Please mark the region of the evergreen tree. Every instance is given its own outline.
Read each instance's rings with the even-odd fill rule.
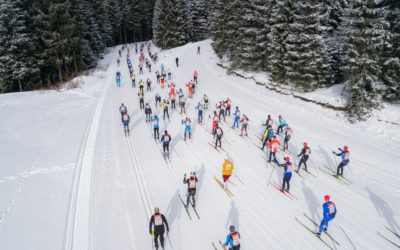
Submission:
[[[94,9],[96,13],[97,19],[102,40],[102,43],[107,46],[112,46],[113,44],[113,27],[111,23],[110,16],[110,10],[107,5],[108,1],[100,0],[96,0],[94,3]]]
[[[211,36],[213,40],[212,46],[215,52],[219,57],[223,57],[227,53],[227,49],[229,42],[230,42],[226,31],[227,23],[229,15],[229,10],[231,2],[230,0],[215,0],[214,7],[211,16],[212,23],[211,26]]]
[[[188,13],[190,14],[190,18],[188,18],[190,23],[190,27],[188,27],[188,30],[190,30],[190,37],[192,41],[198,41],[206,39],[209,35],[209,11],[207,3],[207,0],[191,0],[187,1],[188,5],[189,5],[189,9]]]
[[[270,31],[268,35],[268,44],[265,48],[269,50],[268,61],[268,68],[271,73],[271,79],[276,82],[284,82],[286,74],[286,69],[284,65],[284,60],[286,53],[286,49],[285,42],[287,38],[289,29],[289,25],[292,21],[292,17],[293,5],[291,0],[271,0],[271,10],[270,17],[268,22],[270,26]]]
[[[41,84],[38,78],[38,66],[33,59],[35,54],[34,51],[36,46],[34,36],[28,26],[28,18],[27,11],[24,10],[24,2],[21,0],[4,0],[0,2],[0,92],[18,91],[29,90],[36,87]]]
[[[326,82],[326,76],[325,51],[324,42],[322,36],[322,32],[323,28],[320,21],[323,16],[323,8],[322,4],[315,0],[305,2],[301,1],[296,3],[293,13],[293,22],[289,24],[289,32],[285,41],[286,53],[284,61],[286,74],[286,83],[293,83],[307,91],[323,86]]]
[[[155,7],[154,14],[153,27],[154,41],[156,45],[164,49],[170,48],[178,46],[185,44],[188,40],[188,36],[186,26],[184,13],[185,7],[183,0],[157,0]]]
[[[349,87],[350,96],[347,105],[347,113],[351,119],[363,119],[370,113],[371,109],[378,106],[381,98],[381,93],[384,87],[380,77],[382,75],[380,61],[384,52],[385,44],[389,41],[387,32],[388,24],[386,20],[386,10],[378,5],[375,0],[359,1],[352,0],[350,5],[346,10],[342,25],[344,30],[345,38],[345,47],[347,55],[347,62],[346,71],[351,77]]]
[[[400,2],[393,0],[388,0],[386,4],[389,8],[388,20],[390,24],[391,38],[391,43],[385,48],[385,52],[386,52],[384,57],[382,77],[385,84],[385,90],[383,96],[385,100],[393,102],[400,102]]]

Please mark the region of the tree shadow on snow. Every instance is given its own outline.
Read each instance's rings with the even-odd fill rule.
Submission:
[[[178,188],[170,201],[166,210],[167,220],[169,224],[169,227],[172,228],[172,225],[177,217],[180,217],[181,209],[180,210],[180,205],[182,204],[179,199],[179,190]]]
[[[389,204],[382,199],[379,195],[377,195],[371,191],[367,186],[366,189],[369,194],[370,198],[370,199],[374,205],[380,217],[384,217],[390,228],[394,231],[398,233],[400,232],[400,227],[396,222],[394,217],[394,213]]]
[[[302,190],[308,206],[308,208],[311,214],[311,216],[314,220],[315,221],[319,221],[319,219],[318,208],[320,204],[316,196],[312,190],[312,189],[307,186],[305,181],[303,179],[302,181]]]
[[[239,231],[239,212],[236,206],[235,207],[235,202],[233,199],[231,202],[231,208],[228,215],[225,225],[227,228],[231,225],[234,225],[237,231],[238,229]]]

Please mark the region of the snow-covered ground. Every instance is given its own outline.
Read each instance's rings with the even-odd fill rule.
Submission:
[[[138,74],[138,55],[133,52],[131,58],[138,80],[151,78],[154,90],[145,93],[145,99],[152,105],[153,111],[161,115],[160,110],[154,108],[154,94],[159,93],[166,98],[168,89],[162,89],[156,83],[155,72],[162,63],[173,72],[173,81],[180,89],[190,80],[195,69],[199,72],[199,84],[195,96],[187,102],[188,117],[195,119],[195,105],[206,92],[212,104],[229,97],[250,119],[249,138],[240,137],[237,131],[230,128],[231,116],[222,127],[224,134],[223,147],[235,163],[236,168],[228,186],[234,196],[230,199],[214,180],[214,176],[221,178],[221,166],[225,153],[220,153],[209,145],[212,137],[209,131],[211,123],[207,113],[205,127],[193,123],[193,139],[187,143],[183,141],[182,115],[175,111],[170,113],[171,121],[161,122],[161,132],[167,128],[172,137],[171,163],[166,163],[160,151],[160,145],[153,140],[150,126],[145,123],[143,112],[139,110],[137,90],[131,87],[124,51],[120,67],[116,65],[117,49],[112,49],[100,63],[105,70],[95,70],[92,75],[82,77],[85,83],[79,88],[60,92],[52,91],[9,94],[0,96],[0,149],[1,168],[0,173],[0,249],[151,249],[151,238],[148,232],[148,220],[156,205],[166,216],[171,228],[169,236],[174,249],[212,249],[211,242],[225,239],[229,225],[233,224],[240,230],[242,249],[323,249],[327,247],[297,222],[295,216],[312,229],[316,229],[303,213],[320,222],[322,211],[323,195],[330,194],[338,209],[337,218],[330,224],[329,231],[341,245],[335,245],[325,236],[321,237],[331,246],[340,249],[396,249],[394,245],[380,236],[377,232],[400,245],[400,239],[389,232],[385,226],[400,234],[400,175],[396,163],[400,153],[400,131],[398,125],[373,119],[357,124],[350,124],[341,113],[285,95],[270,91],[254,82],[226,74],[225,70],[217,66],[218,59],[212,51],[209,41],[202,41],[160,53],[159,62],[152,67],[153,73]],[[292,177],[291,190],[296,199],[290,199],[267,183],[273,169],[271,165],[267,165],[256,138],[263,130],[262,124],[269,113],[276,120],[281,113],[293,129],[294,134],[289,147],[290,153],[296,160],[303,141],[307,141],[313,150],[309,167],[314,176],[303,173]],[[350,146],[351,162],[344,173],[354,184],[346,185],[319,169],[325,166],[334,169],[337,163],[331,152],[344,145]],[[197,207],[201,220],[190,209],[191,221],[177,195],[185,196],[186,186],[182,184],[183,174],[196,170],[198,177]],[[125,137],[118,110],[121,102],[125,103],[131,117],[131,137]],[[379,119],[400,123],[398,106],[391,105],[380,111]],[[282,169],[275,168],[270,183],[281,183]],[[115,73],[119,69],[122,74],[122,87],[115,87]],[[175,67],[175,56],[180,58],[180,68]],[[201,46],[201,55],[196,54],[196,46]],[[284,153],[278,153],[278,158],[281,162]],[[167,241],[165,249],[172,249]]]

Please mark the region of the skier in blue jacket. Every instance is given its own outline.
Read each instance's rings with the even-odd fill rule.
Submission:
[[[235,226],[231,225],[229,228],[230,233],[227,235],[225,243],[223,245],[224,247],[228,246],[230,250],[240,250],[240,233],[235,230]]]
[[[283,128],[288,125],[281,115],[278,116],[279,125],[277,129],[277,133],[278,135],[281,131],[283,134]]]
[[[182,120],[182,124],[183,124],[185,128],[184,131],[184,140],[186,140],[186,136],[188,135],[190,140],[191,138],[191,120],[187,117],[186,116],[185,120]]]
[[[320,236],[322,232],[323,231],[327,231],[329,221],[333,220],[335,217],[337,210],[336,211],[336,206],[334,202],[330,201],[330,197],[329,195],[325,195],[324,198],[325,202],[323,205],[323,218],[320,224],[319,230],[320,231],[316,234]]]
[[[287,155],[285,158],[285,163],[280,164],[275,158],[275,162],[279,167],[283,167],[284,168],[284,172],[282,185],[281,189],[282,193],[285,189],[286,183],[287,185],[286,191],[289,192],[290,185],[290,181],[292,176],[292,167],[293,165],[289,157]]]
[[[120,87],[121,81],[121,75],[120,71],[117,71],[116,74],[116,81],[117,87]]]
[[[337,154],[334,150],[332,153],[336,155],[341,157],[341,161],[337,168],[337,172],[336,177],[341,176],[343,176],[343,167],[347,165],[349,162],[349,158],[350,154],[349,151],[348,146],[344,146],[343,149],[339,148],[338,148],[340,152],[338,153]]]
[[[234,113],[234,121],[232,129],[233,128],[239,128],[240,115],[240,111],[238,107],[237,105]]]
[[[198,123],[202,123],[203,121],[203,112],[204,108],[203,104],[200,103],[202,102],[198,102],[198,103],[195,108],[197,110],[198,116],[197,121],[198,119]]]
[[[153,125],[153,129],[154,139],[159,139],[159,119],[157,115],[154,115],[154,117],[150,117],[150,121]]]

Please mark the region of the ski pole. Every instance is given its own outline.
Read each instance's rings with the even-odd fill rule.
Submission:
[[[173,248],[169,235],[169,233],[167,233],[167,235],[168,241],[171,247],[172,250]]]
[[[274,173],[275,166],[271,164],[273,168],[272,169],[270,176],[268,180],[267,186],[269,186],[270,182],[270,181],[272,177],[273,171]]]

